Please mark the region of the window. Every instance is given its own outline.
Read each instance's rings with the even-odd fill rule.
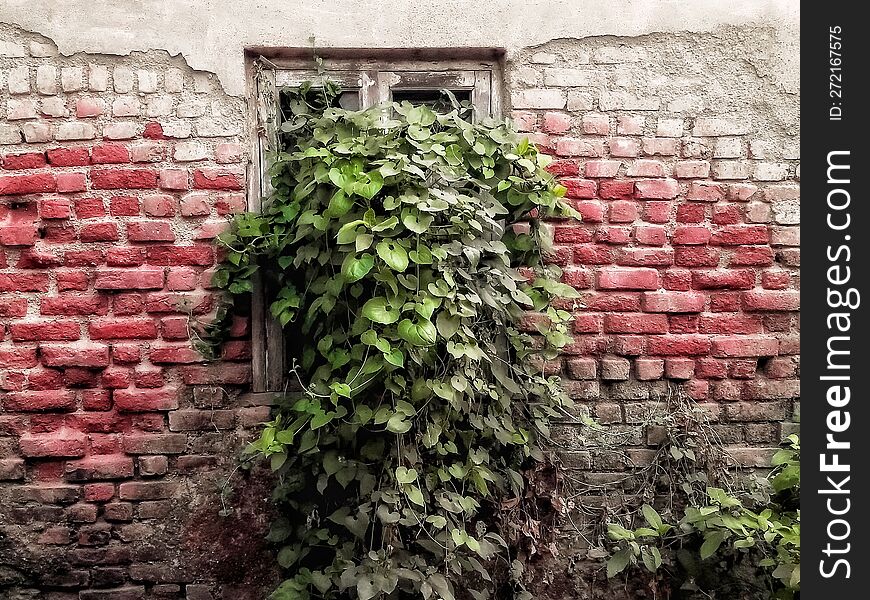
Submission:
[[[408,101],[438,107],[444,101],[440,90],[450,90],[458,100],[470,102],[476,119],[501,113],[501,72],[497,56],[489,51],[483,60],[394,60],[395,51],[373,53],[373,58],[365,60],[342,56],[338,50],[336,56],[323,61],[330,79],[340,84],[343,91],[339,104],[346,109],[368,108],[387,101]],[[256,54],[250,57],[253,112],[258,138],[253,152],[254,165],[249,182],[248,196],[251,210],[257,210],[261,199],[269,192],[266,154],[275,147],[280,119],[280,90],[294,88],[307,81],[316,83],[320,78],[316,70],[311,69],[310,50],[298,55],[310,57],[303,59],[285,56]],[[252,305],[253,392],[275,392],[292,388],[295,382],[286,380],[289,368],[288,349],[292,349],[292,339],[286,339],[279,324],[270,317],[262,286],[258,284]],[[437,58],[444,51],[432,50],[429,58]],[[416,51],[404,51],[407,56]]]

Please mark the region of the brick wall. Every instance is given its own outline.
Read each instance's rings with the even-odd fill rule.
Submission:
[[[57,600],[263,598],[273,559],[260,553],[269,493],[268,484],[243,484],[237,475],[224,490],[234,512],[221,518],[221,490],[237,459],[239,446],[269,411],[244,392],[251,375],[247,322],[238,319],[221,362],[208,364],[190,347],[188,318],[209,315],[215,302],[208,284],[216,258],[212,240],[229,214],[244,208],[245,167],[250,143],[243,100],[225,95],[215,79],[158,50],[123,57],[86,54],[60,56],[50,40],[0,25],[0,523],[0,597]],[[573,398],[627,443],[619,452],[580,448],[574,423],[554,427],[576,491],[619,490],[629,465],[647,461],[651,449],[643,423],[675,385],[706,407],[735,456],[747,465],[764,466],[793,414],[798,394],[798,298],[799,272],[797,99],[767,78],[764,50],[748,61],[743,46],[772,47],[766,30],[727,30],[719,33],[563,40],[509,58],[507,87],[515,121],[557,161],[553,164],[585,222],[552,224],[556,246],[552,259],[565,268],[565,280],[581,290],[585,306],[575,317],[575,340],[557,365]],[[565,534],[563,557],[582,557],[577,535]]]
[[[250,378],[248,322],[237,320],[222,363],[204,365],[189,341],[188,318],[208,315],[214,306],[209,276],[216,260],[212,238],[226,225],[225,215],[245,208],[243,101],[223,95],[212,75],[196,72],[161,51],[121,58],[91,55],[60,56],[48,40],[3,27],[0,33],[0,336],[0,597],[31,598],[26,590],[39,587],[51,600],[132,600],[147,597],[209,599],[215,579],[238,583],[262,574],[240,559],[243,549],[260,547],[265,510],[243,522],[220,522],[218,489],[236,458],[244,431],[267,418],[269,409],[235,398]],[[268,493],[253,488],[246,504],[263,503]]]
[[[704,407],[735,460],[749,467],[766,467],[782,435],[794,432],[799,393],[799,139],[797,97],[778,87],[765,70],[773,59],[762,51],[757,70],[747,69],[746,42],[756,49],[769,47],[770,32],[728,33],[561,41],[531,50],[508,65],[508,80],[514,119],[554,161],[551,169],[568,189],[567,196],[583,217],[584,223],[553,223],[553,261],[564,268],[564,281],[580,290],[585,308],[575,316],[573,343],[553,370],[562,372],[570,395],[624,445],[603,451],[581,446],[577,424],[566,423],[553,429],[563,446],[569,492],[595,496],[575,504],[621,503],[623,490],[632,491],[631,467],[648,463],[659,440],[644,424],[667,408],[665,399],[678,389]],[[566,562],[584,556],[587,544],[573,528],[589,514],[577,509],[562,535]],[[566,578],[553,589],[583,594],[586,589],[581,578]]]

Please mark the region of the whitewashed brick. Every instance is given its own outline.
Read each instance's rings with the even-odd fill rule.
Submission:
[[[555,54],[544,52],[535,52],[531,57],[529,61],[535,64],[553,64],[556,62],[557,58]]]
[[[561,68],[549,68],[545,70],[544,81],[545,85],[557,87],[598,87],[602,82],[602,76],[600,72],[592,70]]]
[[[184,85],[184,74],[179,68],[170,68],[165,71],[164,76],[164,88],[166,92],[175,93],[182,92]]]
[[[602,64],[610,64],[627,63],[642,62],[647,60],[647,52],[643,49],[624,46],[604,46],[593,51],[592,58],[594,62]]]
[[[738,136],[747,134],[751,132],[751,126],[746,120],[740,121],[719,117],[698,117],[695,122],[692,135],[696,137]]]
[[[134,83],[134,73],[129,67],[123,66],[116,66],[113,71],[113,81],[115,92],[125,94],[133,91]]]
[[[45,95],[52,95],[56,94],[58,90],[57,79],[58,74],[55,66],[51,65],[41,65],[37,68],[36,75],[36,85],[38,93]]]
[[[178,139],[184,139],[190,137],[192,130],[191,123],[182,121],[180,122],[176,121],[174,122],[165,122],[161,123],[164,135],[169,138]]]
[[[11,94],[25,94],[30,93],[30,70],[28,66],[20,66],[11,69],[8,73],[7,80],[8,89]]]
[[[48,123],[38,122],[30,122],[22,125],[22,130],[26,142],[31,143],[50,142],[52,138],[52,132],[51,127]]]
[[[225,137],[238,135],[240,132],[237,126],[222,119],[206,118],[198,119],[195,125],[195,131],[197,136],[204,137]]]
[[[67,108],[65,98],[58,96],[55,96],[46,98],[41,101],[41,114],[52,117],[63,117],[68,116],[69,112]]]
[[[205,145],[195,142],[180,142],[175,145],[173,156],[176,161],[185,162],[204,160],[208,157],[208,151]]]
[[[22,140],[20,128],[17,126],[12,124],[0,123],[0,144],[4,145],[13,144],[19,144]]]
[[[172,114],[173,110],[173,100],[172,96],[162,95],[151,96],[147,99],[145,111],[146,116],[152,117],[167,116]]]
[[[136,116],[140,114],[140,102],[138,98],[134,96],[120,96],[113,101],[112,106],[112,113],[113,117]]]
[[[755,179],[761,181],[780,181],[788,178],[788,165],[783,163],[778,163],[760,162],[756,164],[754,176]]]
[[[15,42],[4,40],[0,40],[0,57],[7,58],[22,58],[27,57],[27,49],[22,45]]]
[[[796,225],[800,224],[800,204],[799,200],[786,200],[788,201],[776,202],[771,205],[774,219],[778,224],[785,225]]]
[[[212,91],[211,81],[210,80],[211,76],[207,73],[198,72],[193,74],[193,84],[194,92],[198,94],[204,94]]]
[[[139,124],[132,122],[115,122],[104,125],[103,129],[103,136],[109,139],[116,140],[131,139],[137,136],[139,132]]]
[[[96,131],[93,125],[89,123],[75,122],[65,122],[57,125],[55,135],[55,139],[62,141],[79,140],[86,140],[96,138]]]
[[[684,124],[682,119],[660,119],[657,124],[656,137],[682,137],[684,128]]]
[[[38,114],[36,104],[33,100],[27,99],[10,99],[7,103],[7,120],[20,120],[37,118]]]
[[[651,110],[658,110],[660,106],[660,99],[655,97],[639,97],[629,92],[621,91],[606,90],[601,92],[599,99],[599,106],[602,111],[623,110],[638,110],[642,111]]]
[[[176,113],[178,117],[187,118],[194,118],[202,116],[205,114],[207,106],[205,102],[197,100],[180,102],[176,109]]]
[[[158,78],[156,72],[148,70],[138,70],[136,74],[138,82],[138,91],[141,93],[153,93],[157,91],[158,87]]]
[[[78,91],[84,88],[83,77],[84,79],[84,70],[80,67],[65,67],[61,69],[61,86],[64,92],[73,92]]]
[[[55,44],[36,41],[29,41],[29,48],[31,56],[38,58],[43,58],[55,56],[58,54]]]
[[[108,67],[101,65],[90,64],[88,70],[88,83],[90,91],[106,91],[108,88]]]
[[[577,111],[592,110],[594,106],[594,100],[591,93],[572,89],[567,91],[567,109],[571,111]]]
[[[739,158],[743,156],[743,143],[741,139],[736,137],[724,137],[716,140],[714,148],[713,155],[716,158]]]
[[[536,88],[532,89],[524,90],[514,92],[511,96],[513,108],[552,109],[560,109],[566,107],[566,95],[565,91],[557,89],[551,89]]]

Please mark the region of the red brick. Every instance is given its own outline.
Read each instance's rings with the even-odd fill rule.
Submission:
[[[624,245],[629,243],[631,239],[631,228],[624,226],[604,226],[596,229],[595,236],[596,241],[613,245]]]
[[[44,219],[68,219],[71,215],[69,199],[61,198],[42,198],[39,203],[39,216]]]
[[[703,181],[699,181],[690,183],[686,199],[695,201],[716,202],[725,198],[725,187],[718,183]]]
[[[163,386],[165,382],[162,369],[158,367],[144,366],[140,366],[135,369],[134,376],[135,383],[138,388],[159,388]]]
[[[38,363],[35,349],[31,348],[24,348],[18,347],[4,348],[0,347],[0,364],[3,364],[5,368],[30,368],[36,366]]]
[[[728,225],[740,223],[743,219],[742,209],[738,205],[732,204],[715,204],[713,207],[713,215],[712,219],[713,223],[720,225]]]
[[[702,311],[705,303],[706,297],[702,294],[688,292],[666,291],[660,292],[647,292],[643,294],[642,306],[644,311],[652,313],[693,313]]]
[[[115,486],[111,483],[95,483],[93,484],[88,484],[83,486],[83,499],[87,502],[105,502],[110,500],[113,498],[115,491]]]
[[[624,313],[606,314],[604,321],[604,331],[608,333],[664,334],[668,332],[668,325],[667,316],[659,314]]]
[[[140,202],[138,198],[133,196],[115,196],[110,199],[110,214],[113,216],[138,216],[140,209]]]
[[[575,209],[580,213],[582,222],[589,223],[599,223],[603,221],[605,208],[603,203],[596,201],[581,201],[574,204]]]
[[[762,332],[762,323],[760,317],[753,315],[748,315],[737,313],[715,313],[702,315],[699,321],[699,329],[701,333],[738,334],[753,334]]]
[[[638,294],[620,294],[608,292],[589,295],[584,298],[585,308],[589,310],[607,312],[640,312],[640,298]]]
[[[773,356],[778,354],[778,341],[773,337],[758,335],[740,335],[738,336],[716,336],[712,338],[712,355],[718,357],[742,357]]]
[[[112,357],[114,363],[127,364],[136,364],[140,362],[141,358],[141,350],[138,346],[130,344],[113,344],[112,349]]]
[[[601,181],[599,184],[599,196],[604,199],[631,199],[634,195],[634,191],[635,181],[624,181],[618,180],[616,181]]]
[[[771,266],[774,262],[774,254],[772,250],[769,246],[742,246],[734,249],[731,259],[728,264],[735,266]]]
[[[710,339],[706,336],[700,335],[689,334],[687,335],[677,335],[655,336],[649,338],[648,343],[648,353],[655,356],[705,355],[709,353],[711,345]]]
[[[53,344],[40,344],[40,354],[44,365],[52,367],[75,367],[98,368],[108,366],[109,362],[108,346],[99,344],[82,343],[61,345]]]
[[[74,203],[76,216],[80,219],[87,219],[105,216],[105,210],[102,198],[78,198],[73,201]]]
[[[643,220],[652,223],[664,224],[669,222],[670,218],[672,203],[665,201],[650,201],[644,203],[643,214]]]
[[[694,289],[751,289],[755,284],[755,272],[748,269],[716,269],[714,270],[700,270],[692,272],[692,281]]]
[[[49,279],[47,273],[0,273],[0,292],[48,292]]]
[[[125,146],[118,144],[100,144],[94,146],[91,151],[91,161],[95,164],[126,163],[130,163],[130,156],[129,149]]]
[[[126,316],[137,315],[143,312],[145,304],[142,294],[131,293],[129,294],[118,294],[113,296],[112,305],[112,313],[116,316]]]
[[[609,204],[609,221],[612,223],[630,223],[637,219],[638,213],[637,204],[633,202],[625,200],[617,200]]]
[[[186,217],[197,216],[207,216],[210,212],[210,198],[207,192],[191,192],[183,197],[180,204],[180,211],[182,215]]]
[[[657,225],[641,225],[634,228],[634,237],[637,242],[644,245],[661,246],[668,242],[667,232],[664,227]]]
[[[134,242],[167,241],[175,241],[175,235],[168,221],[142,221],[140,222],[131,222],[127,224],[127,234],[129,241]]]
[[[131,266],[139,266],[145,263],[146,252],[145,248],[139,247],[132,247],[122,246],[109,248],[106,257],[106,265],[118,267]]]
[[[57,187],[57,191],[63,193],[82,192],[87,190],[87,179],[85,173],[59,173],[56,175]]]
[[[215,202],[215,208],[219,216],[223,216],[241,213],[247,210],[247,203],[244,194],[220,194]]]
[[[706,219],[706,210],[704,205],[693,203],[686,203],[678,205],[676,219],[678,223],[703,223]]]
[[[587,243],[593,241],[593,235],[591,230],[587,227],[579,225],[556,225],[553,230],[553,241],[557,244],[568,244]]]
[[[584,170],[586,177],[595,178],[612,178],[616,176],[621,165],[621,161],[615,160],[591,160],[586,162]]]
[[[146,124],[143,133],[143,137],[147,139],[151,139],[160,140],[166,139],[161,124],[157,122],[150,122]]]
[[[27,224],[20,224],[6,225],[0,224],[0,246],[31,246],[35,244],[38,231],[34,222]]]
[[[767,225],[731,225],[729,226],[722,226],[713,236],[711,243],[715,245],[736,245],[765,244],[769,241]]]
[[[215,261],[212,246],[203,244],[196,244],[191,246],[165,245],[157,245],[148,247],[147,252],[147,263],[154,265],[179,266],[211,266]]]
[[[119,498],[126,500],[156,500],[170,498],[177,494],[181,488],[180,484],[167,482],[126,482],[119,485]],[[144,588],[142,593],[134,599],[131,595],[130,600],[140,600],[144,598]],[[106,600],[110,598],[121,600],[117,595],[106,596]],[[92,600],[99,600],[95,596]]]
[[[0,176],[0,195],[16,195],[56,191],[56,181],[54,175],[45,173],[40,174]]]
[[[702,226],[677,226],[672,237],[672,243],[675,245],[703,245],[708,243],[711,238],[711,232],[706,228]]]
[[[65,480],[73,482],[88,482],[92,481],[124,479],[133,477],[134,473],[132,458],[122,455],[103,455],[99,456],[93,456],[79,460],[67,462],[64,470]]]
[[[144,412],[174,410],[178,408],[178,390],[175,388],[137,389],[118,389],[113,392],[114,405],[117,410],[127,412]]]
[[[558,177],[569,176],[575,176],[579,175],[579,163],[575,160],[554,160],[545,168],[548,172]]]
[[[151,362],[155,364],[187,364],[203,362],[204,358],[194,349],[188,344],[181,344],[173,345],[165,344],[152,346],[150,357]]]
[[[80,327],[78,323],[73,321],[39,320],[16,322],[9,324],[10,337],[15,341],[72,341],[80,338]]]
[[[691,379],[694,375],[695,369],[695,361],[691,359],[674,358],[670,358],[665,361],[665,374],[668,379],[683,380]]]
[[[26,298],[22,298],[0,297],[0,317],[23,317],[27,312],[28,303]]]
[[[766,289],[777,290],[788,288],[791,284],[791,275],[788,271],[782,270],[780,271],[763,271],[761,280],[762,282],[762,287]]]
[[[79,271],[55,271],[55,274],[58,292],[71,291],[71,290],[80,291],[87,291],[89,283],[88,273]]]
[[[145,214],[149,216],[164,217],[175,215],[175,208],[176,202],[174,197],[166,194],[154,194],[143,197],[143,206]]]
[[[605,244],[579,244],[573,247],[574,262],[583,265],[596,265],[611,264],[613,261],[613,250]]]
[[[99,265],[104,261],[104,250],[94,249],[96,250],[74,251],[69,251],[64,254],[64,265],[70,267],[87,267]]]
[[[791,399],[800,397],[800,381],[796,380],[772,380],[759,379],[745,382],[744,387],[744,398],[750,400],[764,400]],[[770,418],[769,420],[782,420],[778,419]]]
[[[751,292],[745,292],[742,297],[742,302],[744,310],[751,311],[797,311],[800,307],[800,295],[798,291],[755,291]]]
[[[195,189],[243,190],[243,177],[239,174],[221,169],[198,169],[193,172],[193,183]]]
[[[19,444],[22,454],[27,457],[37,458],[52,457],[77,457],[84,456],[86,449],[86,438],[84,434],[67,428],[63,428],[50,434],[26,435],[21,437]]]
[[[720,251],[717,249],[704,246],[698,246],[696,247],[680,247],[675,249],[675,264],[679,266],[688,267],[714,267],[719,265]]]
[[[645,381],[656,380],[661,379],[664,371],[664,361],[660,359],[639,358],[635,360],[635,375],[638,380]]]
[[[156,188],[158,183],[158,174],[155,170],[145,169],[91,169],[91,180],[94,189],[139,189]]]
[[[588,179],[562,178],[558,182],[567,188],[566,197],[571,198],[585,199],[596,198],[597,188],[596,182]]]
[[[83,224],[80,233],[80,238],[82,242],[92,242],[115,241],[119,240],[119,235],[117,223],[109,221],[110,222],[88,223]]]
[[[624,248],[616,262],[620,265],[629,266],[668,266],[674,264],[674,250],[671,248],[661,248],[642,247],[638,248]]]
[[[602,268],[598,275],[598,287],[602,289],[624,289],[653,290],[659,288],[659,273],[655,269],[647,268]]]
[[[97,277],[94,286],[95,289],[117,290],[128,289],[161,289],[164,285],[164,273],[163,269],[155,268],[143,268],[133,271],[128,270],[100,269],[97,272]]]
[[[155,322],[150,319],[100,319],[89,323],[88,329],[90,338],[95,340],[104,339],[155,339],[157,336],[157,328]]]
[[[636,192],[636,197],[648,199],[671,199],[676,198],[679,193],[679,185],[677,181],[672,179],[651,179],[647,180],[642,180],[635,182]]]
[[[59,411],[72,411],[76,409],[76,397],[74,391],[66,390],[39,390],[41,391],[12,392],[5,394],[2,400],[2,404],[5,411],[11,412],[15,411],[28,412]]]
[[[130,387],[132,380],[131,373],[129,369],[117,367],[111,367],[102,372],[100,380],[101,386],[108,389],[124,389]]]
[[[3,157],[2,162],[2,168],[7,170],[34,169],[41,168],[46,166],[45,154],[41,153],[31,152],[32,153],[12,154],[8,154]]]

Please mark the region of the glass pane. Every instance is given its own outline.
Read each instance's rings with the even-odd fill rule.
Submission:
[[[392,89],[392,99],[396,102],[406,101],[416,104],[422,104],[428,106],[437,112],[441,112],[445,113],[450,111],[452,107],[449,97],[441,90],[435,89],[424,89],[420,90],[404,89]],[[470,107],[471,103],[471,90],[450,90],[463,107]]]

